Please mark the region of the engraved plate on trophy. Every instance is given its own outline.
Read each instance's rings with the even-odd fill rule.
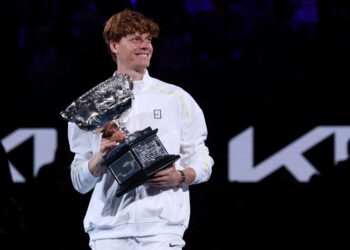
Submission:
[[[120,185],[121,185],[127,181],[131,176],[135,174],[142,169],[140,165],[138,163],[133,154],[129,151],[127,152],[126,152],[118,158],[113,162],[111,162],[108,166],[114,175],[114,176]]]
[[[104,157],[104,163],[111,172],[119,185],[116,194],[118,197],[140,185],[150,178],[156,171],[172,165],[181,156],[169,154],[156,134],[158,130],[148,127],[130,134],[121,120],[130,110],[134,98],[132,90],[133,88],[133,83],[130,77],[124,73],[124,75],[116,74],[96,86],[81,96],[69,105],[65,110],[60,113],[63,118],[74,123],[80,128],[87,131],[94,131],[103,132],[103,136],[108,136],[109,132],[106,128],[110,125],[115,126],[123,131],[126,135],[126,139],[120,141],[118,145],[107,152]]]

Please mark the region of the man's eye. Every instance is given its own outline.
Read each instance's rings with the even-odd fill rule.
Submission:
[[[133,38],[130,40],[134,42],[139,42],[141,39],[137,37]]]
[[[140,43],[144,41],[145,41],[149,43],[153,42],[152,41],[152,37],[148,37],[144,39],[141,37],[133,37],[135,38],[131,38],[130,41],[133,43]]]

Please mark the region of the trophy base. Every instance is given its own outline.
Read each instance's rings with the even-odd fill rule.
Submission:
[[[165,148],[157,136],[157,129],[153,130],[149,127],[145,129],[129,135],[115,147],[110,150],[104,157],[105,160],[103,164],[107,166],[119,184],[116,195],[119,197],[140,185],[152,177],[154,173],[164,168],[171,166],[174,162],[181,157],[178,155],[169,155]]]
[[[116,195],[118,197],[119,197],[139,186],[143,184],[144,182],[153,177],[153,174],[162,169],[169,167],[176,161],[180,158],[178,155],[167,155],[163,157],[160,160],[156,161],[149,166],[148,165],[147,170],[138,172],[129,179],[129,182],[123,183],[125,184],[120,184],[117,190]]]

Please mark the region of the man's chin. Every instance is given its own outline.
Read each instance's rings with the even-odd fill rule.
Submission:
[[[136,67],[136,71],[139,72],[145,73],[144,72],[150,65],[151,64],[146,64],[144,65],[139,65]]]
[[[142,63],[140,66],[144,68],[148,68],[150,66],[150,62],[148,61],[149,62]]]

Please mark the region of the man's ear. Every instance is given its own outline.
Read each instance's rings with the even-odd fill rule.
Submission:
[[[114,42],[115,41],[110,41],[109,43],[109,47],[112,52],[116,54],[117,52],[118,54],[118,47],[119,49],[118,43]]]

